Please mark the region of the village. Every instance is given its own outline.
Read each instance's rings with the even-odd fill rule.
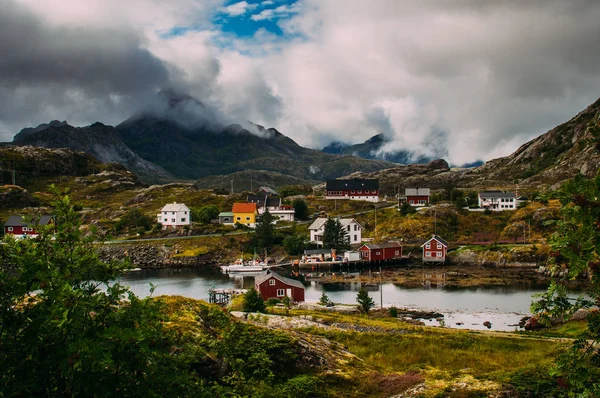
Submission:
[[[280,196],[273,188],[261,187],[248,194],[243,202],[234,202],[228,210],[219,212],[211,222],[233,231],[252,232],[267,214],[273,225],[285,228],[298,224],[308,225],[304,239],[306,248],[296,256],[283,263],[275,261],[266,254],[256,255],[256,248],[252,259],[246,259],[242,256],[236,261],[221,265],[222,271],[226,273],[253,274],[263,272],[256,276],[257,286],[265,300],[293,295],[293,301],[304,301],[303,294],[296,293],[299,289],[298,282],[275,273],[273,269],[285,265],[298,269],[320,270],[334,267],[355,265],[374,266],[387,266],[402,265],[415,258],[414,251],[406,254],[402,235],[392,240],[383,240],[364,236],[365,228],[354,216],[330,216],[324,211],[312,214],[308,221],[297,219],[295,207]],[[344,201],[371,203],[386,209],[394,209],[398,212],[407,207],[416,212],[427,210],[431,204],[431,189],[424,187],[406,188],[403,195],[396,195],[392,199],[380,196],[379,181],[375,179],[356,179],[328,179],[322,196],[323,200],[335,203],[335,208]],[[477,203],[464,208],[470,211],[481,212],[498,212],[515,210],[527,200],[513,192],[491,191],[478,192]],[[171,202],[163,206],[156,215],[157,226],[164,232],[187,230],[193,223],[192,210],[184,203]],[[52,228],[55,222],[53,215],[44,215],[35,221],[16,214],[10,216],[4,224],[4,233],[17,239],[37,238],[39,228]],[[418,243],[421,265],[445,265],[450,244],[438,233],[435,219],[429,237]],[[267,289],[261,289],[265,281],[259,282],[267,273],[272,276]],[[376,218],[377,208],[373,209]]]

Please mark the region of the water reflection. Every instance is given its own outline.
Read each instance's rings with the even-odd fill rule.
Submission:
[[[337,303],[356,304],[356,296],[361,287],[366,289],[374,300],[378,308],[381,304],[380,296],[383,296],[383,307],[393,306],[420,309],[436,310],[445,314],[447,326],[457,327],[455,323],[464,323],[461,327],[482,329],[481,323],[489,319],[494,325],[493,330],[512,330],[522,315],[528,313],[533,294],[544,291],[545,287],[532,283],[525,283],[515,286],[462,288],[409,288],[385,282],[381,287],[377,284],[362,284],[358,282],[351,282],[342,284],[324,283],[311,279],[310,273],[294,274],[289,270],[279,270],[286,276],[301,280],[306,285],[305,296],[307,301],[318,301],[322,292],[326,292],[330,299]],[[151,283],[156,286],[154,295],[179,295],[204,300],[208,300],[208,292],[211,287],[222,288],[251,288],[254,284],[254,275],[226,275],[215,269],[185,269],[179,270],[169,269],[167,270],[143,270],[128,273],[119,279],[121,283],[130,287],[133,292],[142,297],[149,295]]]

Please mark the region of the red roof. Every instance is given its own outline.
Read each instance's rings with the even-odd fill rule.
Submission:
[[[257,207],[256,203],[234,203],[232,210],[233,213],[254,213],[257,211]]]

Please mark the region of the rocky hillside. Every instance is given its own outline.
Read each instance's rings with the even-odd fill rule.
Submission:
[[[48,124],[43,124],[35,128],[26,128],[14,137],[13,145],[29,145],[48,148],[69,148],[76,151],[81,151],[92,155],[103,163],[117,163],[136,173],[143,180],[147,182],[162,182],[171,181],[174,177],[163,169],[141,158],[123,143],[113,127],[98,122],[86,127],[73,127],[65,122],[53,121]]]
[[[400,166],[371,173],[353,173],[347,178],[379,178],[383,193],[391,194],[397,191],[398,187],[403,188],[411,186],[425,186],[437,189],[452,187],[483,189],[514,189],[517,183],[521,188],[539,189],[546,187],[557,187],[563,182],[579,173],[589,176],[596,175],[600,161],[600,99],[569,121],[560,125],[523,145],[512,154],[506,157],[490,160],[481,166],[469,169],[463,168],[450,169],[445,161],[438,160],[426,165],[418,165]]]

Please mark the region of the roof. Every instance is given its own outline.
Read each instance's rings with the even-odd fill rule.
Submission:
[[[234,203],[233,205],[232,212],[235,213],[255,213],[257,209],[257,204],[255,203]]]
[[[256,276],[255,279],[255,285],[259,285],[266,281],[272,277],[288,285],[293,286],[300,288],[305,289],[305,286],[299,281],[289,278],[284,277],[270,270],[268,270],[263,273]]]
[[[52,215],[45,215],[41,216],[38,221],[35,217],[32,221],[27,221],[20,215],[13,215],[8,218],[4,225],[6,227],[18,227],[40,225],[47,225],[52,219]]]
[[[385,242],[387,243],[371,244],[364,244],[363,246],[368,248],[371,250],[378,249],[391,248],[402,247],[402,245],[398,242]]]
[[[267,194],[275,195],[279,194],[276,191],[269,187],[265,186],[260,186],[254,193],[263,192]]]
[[[347,190],[361,190],[365,189],[370,190],[379,190],[379,179],[354,179],[342,180],[337,179],[331,180],[327,180],[326,186],[326,190],[330,191],[332,190],[336,191]]]
[[[516,198],[516,194],[513,192],[490,191],[489,191],[485,192],[481,192],[479,193],[479,197],[484,198],[488,198],[492,199],[497,198]]]
[[[320,217],[322,218],[318,218],[310,225],[309,230],[318,230],[324,226],[328,218],[324,218]],[[351,218],[345,218],[343,219],[339,219],[340,223],[341,223],[342,227],[346,227],[353,222],[359,225],[360,225],[355,219]]]
[[[218,217],[233,217],[233,212],[222,212],[218,214]]]
[[[189,209],[186,205],[182,203],[178,203],[174,202],[166,205],[160,210],[163,211],[172,211],[170,212],[176,211],[174,212],[183,211],[189,211]]]
[[[266,201],[266,207],[279,207],[281,203],[281,199],[277,196],[263,195],[248,195],[247,200],[248,203],[256,203],[258,208],[265,206]]]
[[[331,249],[308,249],[304,250],[304,252],[305,255],[309,255],[328,254],[332,254]]]
[[[431,238],[424,243],[421,247],[425,246],[427,243],[434,239],[441,243],[446,247],[448,247],[449,246],[447,242],[443,239],[437,235],[433,235],[432,238]]]
[[[405,191],[405,195],[408,196],[430,196],[430,188],[406,188]]]

